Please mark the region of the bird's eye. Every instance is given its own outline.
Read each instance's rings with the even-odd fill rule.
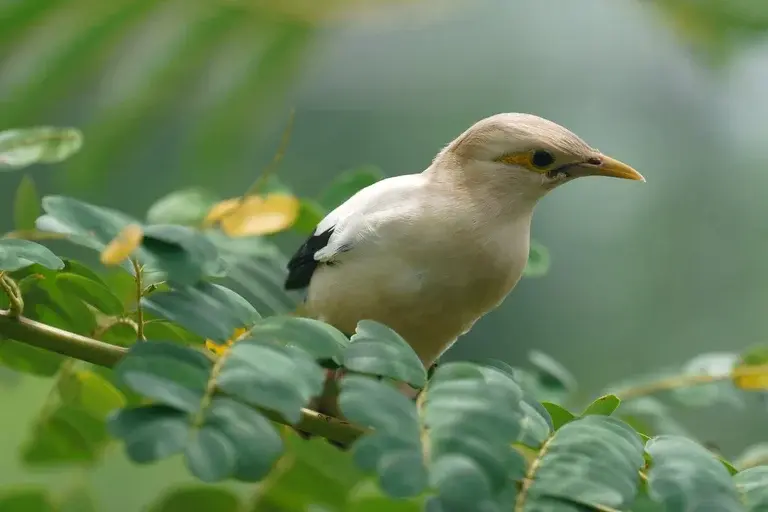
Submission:
[[[531,162],[535,167],[540,168],[545,168],[551,165],[555,160],[553,155],[547,151],[541,150],[535,150],[531,157]]]

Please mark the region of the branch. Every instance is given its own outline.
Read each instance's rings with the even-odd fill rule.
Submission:
[[[0,310],[0,338],[7,338],[39,348],[90,363],[110,368],[114,366],[128,353],[128,349],[103,342],[41,323],[24,317],[15,318],[8,310]],[[308,409],[302,409],[302,416],[298,424],[292,425],[284,418],[274,411],[258,408],[263,415],[271,420],[312,435],[322,437],[341,445],[347,446],[365,432],[363,428],[339,419]]]
[[[11,312],[7,310],[0,310],[0,335],[42,349],[105,367],[112,367],[127,353],[127,349],[106,343],[23,317],[14,318]]]
[[[759,365],[744,365],[736,367],[729,374],[715,375],[699,374],[679,375],[661,379],[657,381],[628,388],[616,392],[615,394],[623,401],[672,390],[680,388],[696,386],[744,377],[762,376],[768,374],[768,364],[763,364]]]

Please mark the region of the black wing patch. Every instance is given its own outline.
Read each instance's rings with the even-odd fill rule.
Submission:
[[[295,290],[305,288],[309,286],[312,276],[319,263],[314,257],[315,253],[326,246],[333,232],[334,228],[332,227],[327,230],[319,234],[313,234],[303,243],[289,261],[287,265],[288,273],[284,286],[286,290]]]

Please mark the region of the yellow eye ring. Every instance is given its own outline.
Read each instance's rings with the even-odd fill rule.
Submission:
[[[555,157],[549,152],[545,150],[534,150],[506,155],[498,159],[498,161],[511,165],[519,165],[534,170],[545,170],[555,162]]]

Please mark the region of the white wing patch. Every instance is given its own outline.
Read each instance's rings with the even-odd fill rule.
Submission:
[[[328,214],[317,226],[314,234],[319,234],[331,228],[334,230],[326,246],[314,254],[315,260],[326,262],[369,241],[374,240],[378,235],[378,226],[412,209],[415,200],[427,180],[420,174],[411,174],[384,179],[359,191],[344,203]]]

